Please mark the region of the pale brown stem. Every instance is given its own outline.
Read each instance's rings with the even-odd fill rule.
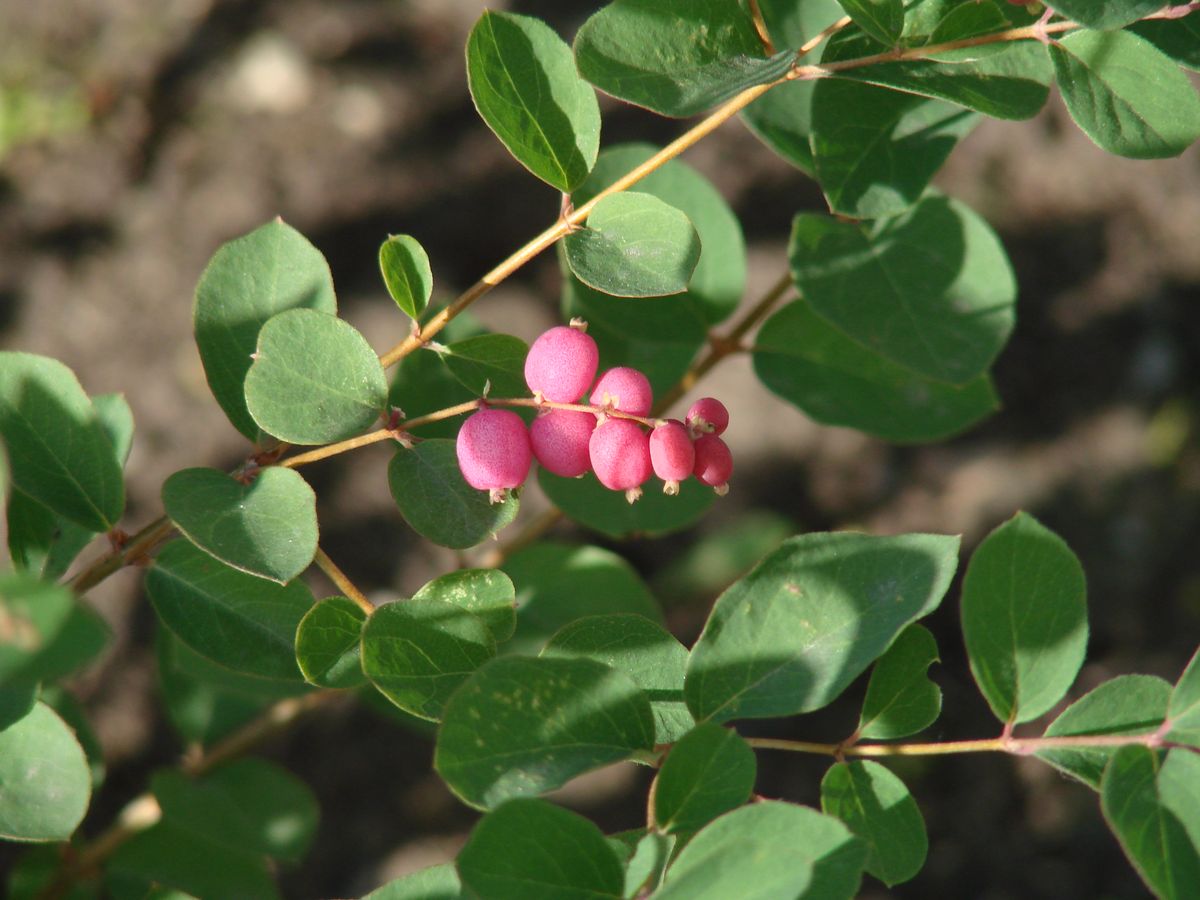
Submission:
[[[317,566],[337,587],[346,597],[354,601],[369,617],[374,611],[374,606],[365,595],[352,582],[319,546],[314,557],[314,562]]]
[[[997,738],[946,742],[847,745],[843,743],[822,743],[766,738],[745,738],[751,747],[832,756],[884,757],[889,756],[922,756],[985,752],[1000,752],[1018,755],[1028,755],[1044,750],[1090,747],[1101,748],[1141,745],[1152,747],[1164,746],[1162,738],[1157,732],[1137,735],[1087,735],[1020,738],[1002,736]]]

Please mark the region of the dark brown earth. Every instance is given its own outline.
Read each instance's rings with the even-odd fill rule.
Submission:
[[[279,214],[306,234],[329,258],[344,314],[381,350],[403,337],[405,327],[380,285],[374,254],[386,233],[411,232],[430,250],[440,297],[450,297],[554,219],[558,198],[515,164],[473,113],[461,63],[466,33],[484,5],[470,0],[178,0],[45,0],[0,5],[0,84],[9,96],[28,89],[65,110],[66,130],[12,147],[0,158],[0,339],[5,347],[55,355],[74,369],[89,392],[125,391],[137,419],[127,523],[135,529],[159,514],[158,489],[167,474],[187,465],[233,466],[247,449],[208,396],[190,327],[191,290],[218,244]],[[1200,452],[1196,427],[1200,388],[1200,153],[1153,164],[1114,159],[1091,146],[1055,101],[1031,123],[985,123],[956,151],[939,182],[994,223],[1013,259],[1021,287],[1018,328],[995,371],[1004,411],[958,440],[923,448],[892,447],[853,432],[816,426],[758,386],[742,358],[718,368],[704,390],[731,400],[737,473],[732,494],[694,532],[618,547],[663,592],[680,635],[694,636],[719,585],[678,578],[679,563],[699,539],[766,509],[791,532],[857,526],[879,533],[922,530],[963,533],[966,551],[1018,508],[1028,509],[1070,542],[1088,571],[1092,641],[1078,692],[1120,672],[1141,671],[1176,678],[1200,636]],[[1099,816],[1095,795],[1032,760],[960,756],[898,765],[927,815],[930,860],[918,880],[889,892],[867,878],[863,897],[1092,900],[1146,895]],[[322,711],[264,750],[314,787],[324,812],[317,842],[302,866],[281,872],[289,898],[355,896],[405,871],[452,856],[474,819],[430,773],[430,744],[363,707]],[[91,594],[118,636],[103,664],[74,684],[103,742],[110,773],[83,828],[93,834],[183,750],[156,704],[151,642],[155,622],[134,574],[122,573]],[[403,595],[455,561],[415,539],[396,514],[383,481],[384,452],[378,449],[311,470],[321,498],[322,546],[377,600]],[[714,181],[742,217],[751,247],[753,287],[778,278],[787,226],[796,210],[821,208],[818,190],[733,122],[685,157]],[[940,642],[945,711],[930,738],[992,737],[998,729],[969,678],[953,602],[929,620]],[[475,307],[486,323],[529,339],[556,316],[557,274],[547,255]],[[609,831],[638,825],[647,774],[623,769],[587,779],[566,798]],[[763,753],[758,792],[813,804],[825,761]],[[755,726],[756,733],[834,741],[850,730],[857,709],[850,700],[803,720]],[[605,102],[605,142],[669,139],[684,126]],[[542,16],[569,36],[592,4],[542,1],[488,4]]]

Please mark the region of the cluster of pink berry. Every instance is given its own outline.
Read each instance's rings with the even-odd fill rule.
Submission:
[[[641,487],[653,474],[664,481],[664,494],[677,495],[680,482],[692,476],[725,495],[733,466],[730,450],[719,436],[728,424],[728,411],[719,400],[704,397],[691,407],[685,421],[657,420],[648,434],[643,425],[653,405],[651,385],[643,372],[625,366],[609,369],[593,384],[600,356],[594,340],[585,333],[586,324],[574,319],[570,326],[558,326],[542,334],[530,348],[524,367],[525,380],[539,405],[543,403],[576,405],[591,386],[588,411],[543,406],[528,431],[520,417],[511,411],[485,407],[468,417],[460,430],[456,443],[459,468],[470,486],[489,491],[492,502],[498,502],[526,480],[533,457],[548,471],[564,477],[579,477],[592,470],[606,489],[624,491],[631,504],[641,495]]]

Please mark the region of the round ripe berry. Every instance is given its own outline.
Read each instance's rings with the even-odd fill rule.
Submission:
[[[719,400],[709,397],[705,397],[696,401],[689,410],[686,417],[686,423],[693,433],[698,435],[708,433],[719,435],[726,430],[729,419],[728,409]]]
[[[558,326],[548,330],[535,340],[527,355],[524,368],[525,380],[531,391],[552,402],[573,403],[585,394],[597,371],[599,356],[596,342],[579,327]]]
[[[531,464],[532,456],[529,435],[524,423],[516,413],[507,410],[481,409],[465,420],[457,436],[456,449],[459,468],[468,484],[477,489],[489,491],[491,502],[500,502],[505,498],[507,489],[518,487],[525,481]]]
[[[714,488],[718,495],[724,495],[728,490],[728,480],[733,470],[733,463],[730,450],[722,439],[713,434],[704,434],[695,441],[695,464],[693,473],[699,481]]]
[[[591,469],[589,453],[589,440],[596,426],[596,416],[587,412],[557,409],[550,409],[539,414],[530,427],[530,440],[534,457],[543,468],[559,476],[574,477],[582,475]]]
[[[656,426],[649,436],[649,448],[654,474],[664,481],[664,493],[670,495],[678,495],[680,482],[692,475],[695,463],[695,451],[690,437],[684,425],[677,420],[668,420]]]
[[[646,376],[638,370],[630,367],[615,367],[604,372],[596,383],[590,396],[590,403],[595,406],[612,408],[618,411],[638,416],[648,416],[653,404],[653,395],[651,386]]]
[[[640,487],[650,476],[652,471],[648,435],[634,422],[627,419],[609,418],[595,428],[589,442],[589,453],[591,464],[599,481],[607,488],[626,492],[626,496],[631,504],[641,495]]]

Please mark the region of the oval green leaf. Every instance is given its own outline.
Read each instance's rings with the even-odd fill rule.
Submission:
[[[1200,884],[1200,855],[1159,779],[1161,764],[1157,753],[1144,746],[1133,745],[1119,748],[1105,770],[1101,786],[1101,805],[1105,818],[1133,866],[1153,893],[1163,900],[1182,900],[1194,896],[1194,887]]]
[[[262,430],[290,444],[327,444],[351,437],[368,428],[386,408],[388,391],[385,372],[365,338],[351,326],[333,315],[299,308],[274,316],[260,329],[254,362],[245,378],[246,403],[251,415]]]
[[[510,798],[553,790],[579,774],[654,748],[654,719],[644,693],[628,676],[593,660],[505,657],[488,662],[463,684],[446,705],[435,751],[435,768],[456,795],[473,807],[492,808]]]
[[[904,0],[839,0],[840,4],[856,25],[872,38],[890,48],[896,45],[904,28]]]
[[[807,534],[791,538],[720,596],[690,656],[685,687],[687,704],[697,718],[719,721],[748,717],[778,717],[820,709],[832,701],[888,647],[900,630],[938,607],[957,566],[958,537],[918,534],[883,537],[841,532]]]
[[[463,569],[441,576],[422,586],[413,596],[414,600],[433,599],[463,607],[476,615],[488,626],[496,642],[504,641],[512,637],[516,624],[516,597],[515,588],[508,575],[496,569]]]
[[[99,532],[112,528],[121,516],[125,502],[122,470],[98,413],[71,370],[56,360],[27,353],[4,351],[0,353],[0,432],[3,436],[12,484],[53,512],[90,531]]]
[[[457,869],[463,885],[472,895],[497,900],[617,900],[623,896],[624,874],[616,855],[601,831],[591,822],[579,815],[542,800],[527,798],[507,802],[481,819],[475,827],[457,859]]]
[[[755,373],[770,390],[800,408],[817,422],[855,428],[897,443],[925,442],[944,438],[966,429],[999,408],[999,400],[986,374],[960,387],[922,377],[864,347],[818,316],[807,302],[802,300],[786,305],[767,320],[757,336],[753,354]]]
[[[91,772],[85,755],[71,730],[49,706],[39,702],[22,718],[0,732],[0,838],[19,841],[64,841],[69,839],[86,813],[91,793]]]
[[[742,900],[784,900],[788,898],[810,897],[825,900],[849,900],[857,895],[866,849],[841,823],[810,808],[777,801],[766,801],[742,807],[720,817],[701,830],[682,850],[667,870],[665,886],[652,895],[653,900],[725,900],[734,896]]]
[[[454,863],[444,863],[425,868],[390,882],[364,896],[361,900],[469,900],[462,888]]]
[[[1088,634],[1085,576],[1077,558],[1063,540],[1023,511],[993,531],[974,552],[965,576],[961,600],[962,626],[972,674],[997,718],[1006,723],[1022,723],[1038,717],[1053,707],[1069,689],[1084,659]]]
[[[581,293],[582,315],[618,332],[622,337],[660,343],[694,341],[702,344],[707,338],[707,326],[722,321],[733,312],[744,294],[747,268],[745,242],[739,220],[715,186],[697,170],[679,160],[671,160],[638,182],[637,190],[652,195],[684,213],[695,227],[701,242],[701,254],[683,295],[657,298],[653,304],[599,294],[585,288]],[[660,148],[644,143],[627,143],[604,149],[589,177],[571,196],[576,206],[581,206],[618,179],[653,156]],[[602,357],[606,349],[601,341]]]
[[[162,487],[162,501],[167,514],[179,529],[194,545],[235,569],[282,584],[291,581],[308,567],[316,553],[318,540],[315,493],[301,475],[292,469],[273,466],[262,469],[251,483],[245,484],[218,470],[206,468],[185,469],[171,475]]]
[[[700,258],[701,246],[699,235],[685,213],[650,194],[626,191],[605,197],[596,204],[582,229],[567,235],[563,242],[567,261],[573,273],[585,284],[604,293],[620,297],[653,297],[684,292]]]
[[[514,336],[501,334],[485,334],[450,343],[440,352],[442,360],[451,373],[474,395],[482,397],[486,391],[491,397],[519,397],[529,393],[524,377],[524,364],[529,348],[524,341]]]
[[[379,247],[379,265],[385,285],[390,295],[399,308],[412,319],[417,320],[425,310],[432,293],[433,277],[429,259],[424,249],[416,239],[408,235],[390,235]]]
[[[614,538],[625,538],[637,536],[658,536],[686,528],[700,519],[716,500],[713,490],[692,478],[680,484],[680,494],[673,496],[664,495],[656,478],[644,484],[642,496],[631,505],[623,492],[606,489],[591,472],[580,478],[564,478],[539,468],[538,484],[549,499],[574,521]]]
[[[1166,718],[1171,687],[1165,680],[1152,676],[1135,674],[1116,677],[1103,683],[1070,705],[1044,730],[1045,737],[1067,737],[1087,735],[1125,735],[1151,733],[1157,730]],[[1065,773],[1099,790],[1103,773],[1116,748],[1080,746],[1037,751],[1037,756]]]
[[[1194,71],[1200,70],[1200,16],[1189,15],[1179,19],[1167,19],[1142,21],[1130,26],[1129,30],[1147,40],[1169,57],[1181,65]]]
[[[1200,649],[1194,655],[1172,691],[1168,713],[1170,724],[1167,733],[1168,739],[1200,747]]]
[[[577,74],[571,49],[551,28],[537,18],[508,13],[485,11],[469,34],[466,51],[468,86],[476,107],[483,119],[515,158],[533,174],[563,192],[570,192],[586,177],[597,159],[601,119],[594,90]]]
[[[573,546],[551,542],[542,542],[520,550],[504,562],[504,569],[516,586],[517,626],[509,647],[517,652],[536,654],[553,634],[570,623],[588,616],[627,613],[633,613],[660,624],[663,617],[654,598],[637,573],[626,560],[609,550],[591,546]]]
[[[670,833],[686,833],[699,830],[718,816],[736,808],[747,802],[753,789],[757,770],[754,750],[734,731],[708,721],[697,726],[674,744],[660,769],[654,794],[654,813],[658,828]]]
[[[1071,19],[1090,29],[1104,30],[1120,28],[1162,8],[1164,4],[1159,0],[1105,0],[1101,3],[1094,0],[1051,0],[1047,5],[1066,18]]]
[[[302,677],[296,662],[294,644],[297,625],[315,601],[308,587],[300,579],[281,586],[228,567],[186,541],[175,540],[161,551],[146,576],[146,590],[161,621],[184,643],[206,659],[241,673],[267,678],[297,680]]]
[[[882,740],[894,739],[917,733],[933,723],[940,713],[942,700],[940,688],[927,678],[927,667],[940,659],[934,636],[921,625],[915,624],[905,629],[886,652],[876,662],[870,677],[856,734],[860,737]]]
[[[1200,136],[1200,97],[1178,65],[1147,40],[1127,31],[1100,32],[1080,30],[1052,43],[1050,50],[1064,102],[1077,125],[1101,148],[1116,155],[1138,159],[1177,157]]]
[[[795,55],[785,51],[768,58],[750,17],[742,5],[718,0],[616,0],[599,9],[578,31],[573,48],[580,74],[603,92],[667,116],[685,117],[700,113],[753,86],[775,80],[785,74]]]
[[[866,871],[890,887],[912,879],[923,867],[928,851],[928,838],[920,809],[901,779],[882,765],[866,759],[834,764],[821,781],[821,809],[843,821],[867,846]]]
[[[295,640],[296,659],[305,680],[320,687],[346,689],[360,686],[365,680],[360,661],[360,644],[367,615],[357,603],[345,597],[333,596],[321,600],[304,615],[297,628]]]
[[[543,657],[594,659],[626,674],[642,689],[650,703],[655,722],[655,744],[672,743],[690,730],[695,723],[683,700],[683,687],[688,651],[677,639],[655,622],[635,614],[588,616],[570,623],[553,636],[541,653]]]
[[[259,440],[260,430],[247,409],[244,386],[261,327],[276,314],[294,308],[307,308],[334,315],[338,310],[329,266],[320,251],[292,227],[278,219],[223,245],[210,260],[197,286],[193,310],[194,334],[210,389],[233,425],[250,440]]]
[[[0,574],[0,639],[0,684],[28,669],[36,658],[54,643],[59,634],[66,627],[75,607],[75,601],[70,591],[64,587],[42,581],[31,575],[13,572]]]
[[[1015,323],[1016,280],[1002,244],[988,225],[965,205],[941,196],[929,195],[911,210],[898,216],[865,223],[845,222],[823,215],[801,214],[795,218],[788,251],[793,280],[813,310],[869,350],[926,378],[961,386],[983,375],[1006,343]]]
[[[436,599],[425,598],[386,604],[377,608],[367,621],[362,634],[362,669],[368,679],[395,705],[417,717],[435,721],[440,719],[447,700],[464,680],[496,654],[495,642],[483,621],[463,607]]]
[[[476,490],[466,483],[459,469],[454,441],[447,439],[423,440],[412,449],[400,449],[391,460],[388,469],[389,488],[402,516],[415,531],[436,544],[457,549],[472,547],[496,534],[515,519],[520,502],[512,492],[502,503],[491,504],[486,491]]]

